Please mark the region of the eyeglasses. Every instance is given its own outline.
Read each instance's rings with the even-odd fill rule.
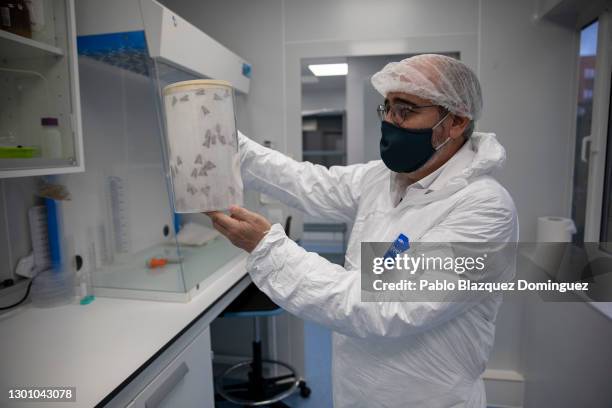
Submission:
[[[418,112],[418,109],[430,107],[436,107],[439,105],[411,105],[399,103],[391,105],[388,101],[385,101],[385,105],[381,104],[377,107],[377,113],[381,121],[384,121],[388,114],[391,113],[391,120],[398,126],[405,122],[408,117],[413,114]]]

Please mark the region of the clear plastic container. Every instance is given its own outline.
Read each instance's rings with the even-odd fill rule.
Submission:
[[[168,168],[172,180],[173,202],[175,213],[190,213],[228,209],[232,204],[243,205],[243,185],[240,173],[240,162],[234,105],[234,95],[232,86],[227,81],[208,80],[194,80],[175,83],[165,87],[163,91],[163,101],[166,123],[166,141]]]
[[[74,287],[75,283],[74,278],[74,273],[50,269],[37,274],[32,283],[31,292],[31,301],[33,306],[38,307],[52,307],[71,303],[74,299],[75,294]]]
[[[49,44],[55,45],[54,9],[53,0],[25,0],[25,3],[29,11],[31,23],[32,39]]]

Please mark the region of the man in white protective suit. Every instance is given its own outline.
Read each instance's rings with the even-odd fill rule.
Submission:
[[[518,222],[515,207],[509,194],[489,173],[505,161],[505,151],[493,133],[472,132],[481,112],[482,99],[479,81],[473,72],[460,61],[441,55],[425,54],[388,64],[371,78],[373,85],[386,99],[377,109],[382,120],[380,149],[382,160],[346,166],[325,167],[306,162],[298,162],[276,151],[266,148],[239,133],[242,176],[246,187],[257,190],[316,217],[353,224],[343,268],[314,253],[307,252],[286,236],[281,224],[271,225],[263,216],[239,207],[231,207],[229,216],[219,211],[208,213],[215,227],[235,244],[248,252],[247,269],[254,283],[276,303],[295,315],[333,329],[333,398],[335,407],[486,407],[486,397],[481,377],[494,341],[496,315],[502,299],[499,293],[490,294],[467,306],[460,302],[360,302],[360,242],[393,241],[402,233],[412,241],[431,242],[518,242]],[[515,265],[512,261],[506,268],[513,274]]]

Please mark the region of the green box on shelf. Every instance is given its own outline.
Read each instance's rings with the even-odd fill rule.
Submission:
[[[39,149],[35,147],[14,147],[0,146],[0,159],[19,158],[31,158],[39,156]]]

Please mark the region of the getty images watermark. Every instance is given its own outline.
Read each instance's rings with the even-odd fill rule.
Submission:
[[[610,247],[597,243],[586,243],[581,248],[568,243],[428,243],[397,242],[363,242],[361,249],[361,301],[452,302],[477,302],[486,296],[498,293],[532,292],[548,301],[612,301],[612,256],[603,249]]]

